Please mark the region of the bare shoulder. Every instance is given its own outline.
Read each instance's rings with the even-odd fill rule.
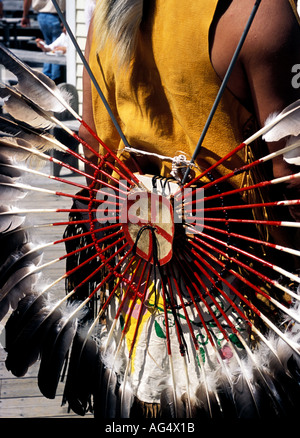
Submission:
[[[300,27],[289,0],[262,0],[245,43],[242,55],[248,57],[255,54],[256,57],[260,52],[263,57],[269,52],[271,53],[292,44],[299,43],[300,31]],[[213,49],[220,58],[222,50],[224,54],[224,58],[230,57],[233,53],[243,32],[245,26],[249,18],[255,2],[247,0],[225,0],[226,7],[220,8],[220,14],[217,13],[214,22],[214,28]]]
[[[260,4],[247,39],[245,46],[255,47],[260,44],[267,42],[271,44],[282,44],[286,39],[290,37],[292,32],[297,31],[299,24],[289,0],[262,0]],[[226,38],[230,38],[232,42],[237,42],[241,35],[254,6],[255,1],[243,0],[224,0],[227,6],[220,8],[220,13],[216,18],[216,29],[219,36],[226,34]]]
[[[293,63],[299,63],[300,57],[300,29],[299,22],[289,0],[262,0],[242,50],[240,58],[232,78],[231,84],[232,90],[240,99],[246,101],[252,98],[249,83],[254,81],[257,86],[259,81],[276,79],[277,93],[281,94],[279,82],[290,83],[288,76]],[[243,0],[225,0],[226,6],[217,11],[212,28],[211,51],[212,63],[218,75],[223,77],[253,8],[255,1]],[[289,91],[282,89],[282,93]]]
[[[251,52],[263,51],[265,55],[272,52],[287,48],[300,43],[300,31],[299,22],[289,0],[276,0],[275,2],[271,0],[263,0],[260,5],[256,16],[253,22],[252,28],[249,33],[245,46],[245,52],[251,54]],[[249,9],[249,3],[245,0],[239,0],[239,8],[244,8],[244,15],[246,8],[246,3]],[[247,16],[243,15],[243,19],[246,20]]]

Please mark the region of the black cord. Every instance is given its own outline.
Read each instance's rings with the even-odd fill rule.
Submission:
[[[217,109],[219,103],[225,90],[230,76],[235,65],[243,45],[247,35],[250,29],[255,16],[259,6],[262,0],[256,0],[256,1],[246,25],[240,40],[232,58],[219,90],[216,98],[201,135],[190,162],[187,168],[184,176],[182,180],[181,184],[184,185],[190,171],[190,167],[195,161],[200,151],[204,139],[212,120]]]
[[[70,28],[63,13],[58,5],[56,0],[52,0],[52,2],[59,16],[59,17],[63,24],[77,52],[93,83],[110,117],[122,140],[126,147],[131,148],[127,140],[108,103],[94,75],[86,59],[75,38],[73,33]]]

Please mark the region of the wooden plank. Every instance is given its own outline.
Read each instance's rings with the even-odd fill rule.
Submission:
[[[8,399],[14,399],[22,397],[38,397],[42,396],[36,383],[36,377],[25,377],[17,379],[19,378],[2,379],[1,396],[1,400]]]
[[[38,368],[39,364],[38,363],[34,366],[29,367],[29,368],[26,374],[26,377],[22,377],[18,378],[12,375],[10,371],[6,369],[6,367],[5,362],[0,362],[0,377],[2,380],[5,379],[15,379],[19,381],[24,378],[36,378],[38,372]]]
[[[61,406],[61,403],[58,399],[50,400],[40,396],[41,397],[36,397],[4,399],[0,399],[0,418],[28,418],[67,417],[74,417],[78,415],[68,412],[68,406]]]
[[[32,397],[43,397],[38,387],[36,377],[24,377],[22,378],[14,378],[12,382],[12,378],[8,379],[2,379],[1,396],[2,401],[5,399],[20,398],[21,396],[25,398]],[[62,382],[61,382],[58,387],[56,398],[57,398],[61,401],[64,386]]]
[[[16,56],[22,60],[27,63],[32,63],[37,65],[45,63],[49,63],[62,65],[65,66],[66,64],[66,56],[64,55],[53,55],[47,54],[41,51],[25,50],[12,48],[11,50]]]
[[[1,370],[0,374],[1,378],[0,407],[0,418],[16,418],[21,417],[32,418],[41,417],[45,418],[50,417],[73,417],[76,415],[72,412],[68,412],[68,406],[62,406],[62,398],[64,386],[64,382],[60,382],[58,386],[55,399],[51,400],[44,398],[39,390],[37,382],[37,376],[39,363],[38,362],[30,368],[25,377],[17,378],[13,376],[5,369],[3,361],[1,364]]]
[[[3,0],[3,3],[4,11],[23,11],[23,0]]]

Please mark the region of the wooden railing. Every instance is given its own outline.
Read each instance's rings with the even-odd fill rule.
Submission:
[[[21,20],[23,9],[23,0],[3,0],[3,4],[4,16],[2,20],[0,20],[0,42],[5,44],[6,46],[14,48],[36,50],[35,44],[33,43],[35,39],[42,36],[42,34],[36,19],[36,14],[30,9],[30,26],[26,28],[21,27]]]

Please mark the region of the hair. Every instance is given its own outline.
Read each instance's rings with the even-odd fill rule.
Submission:
[[[113,56],[116,58],[119,65],[128,65],[132,57],[136,47],[138,33],[143,15],[143,6],[144,0],[98,0],[96,4],[94,16],[94,30],[96,38],[98,50],[101,50],[108,41],[113,45]]]

